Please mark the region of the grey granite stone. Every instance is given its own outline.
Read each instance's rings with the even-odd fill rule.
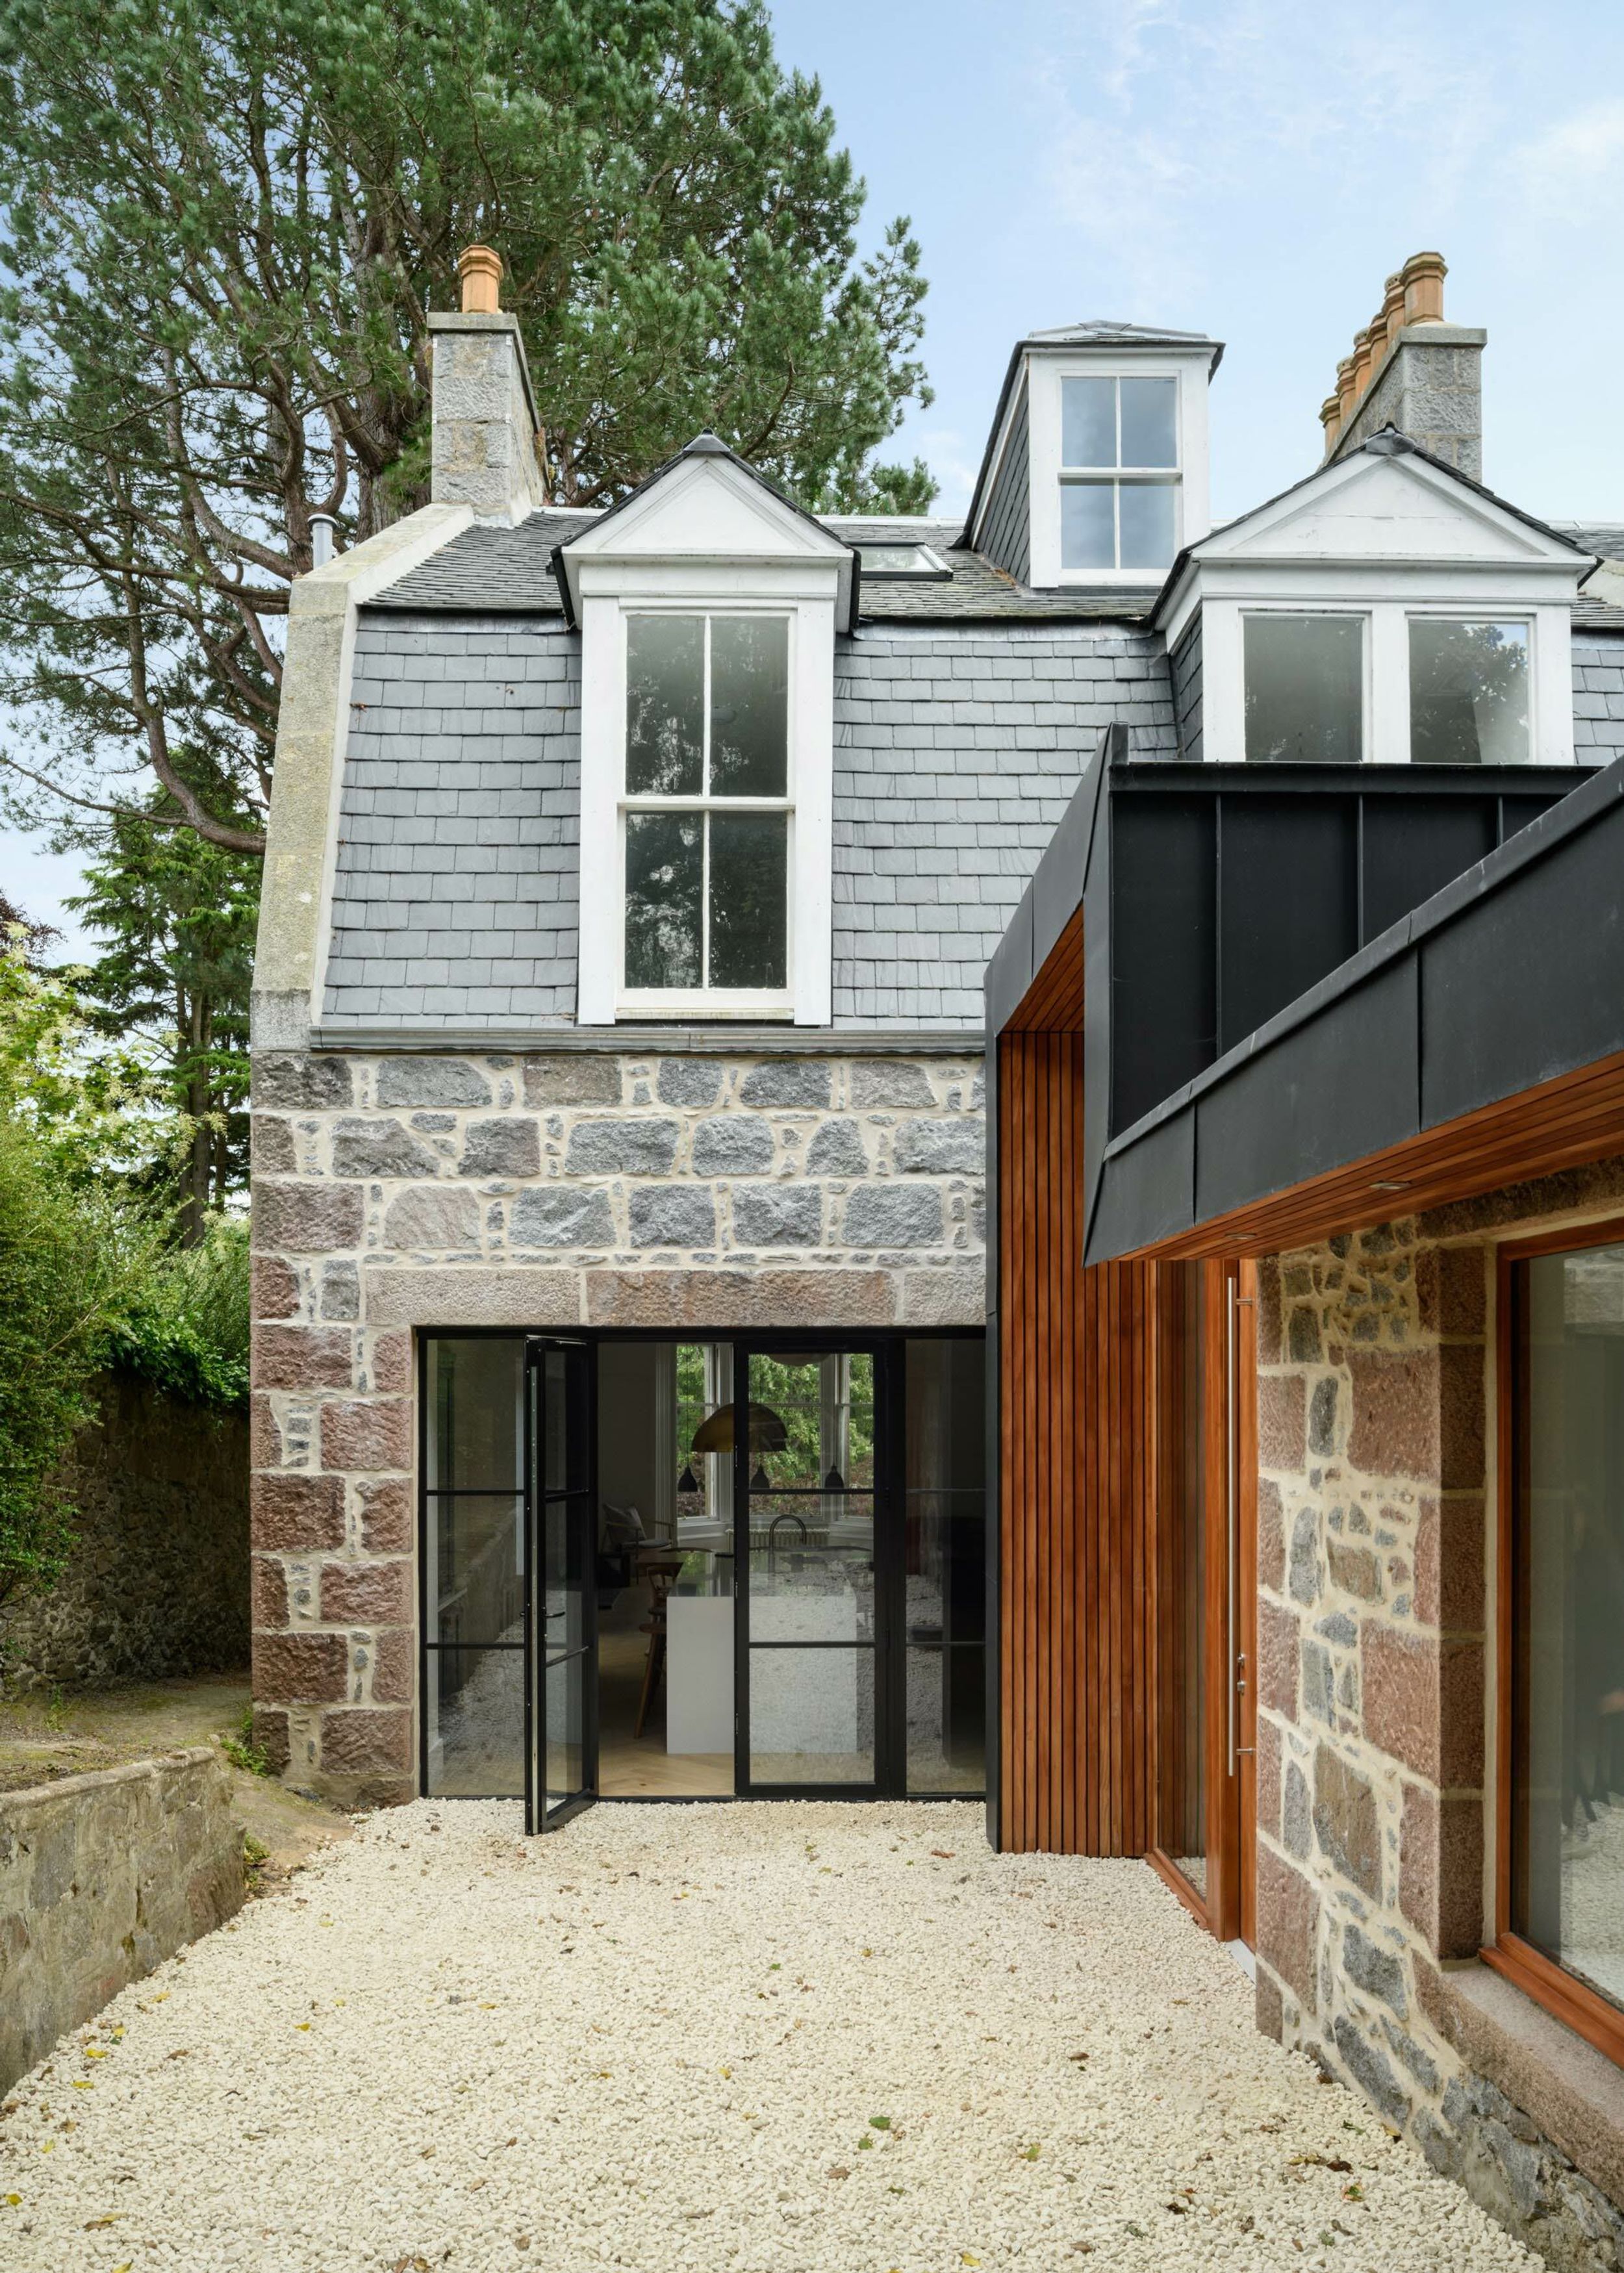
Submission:
[[[985,1136],[982,1124],[968,1120],[910,1121],[901,1125],[896,1133],[893,1152],[897,1168],[906,1173],[954,1174],[979,1174],[985,1162]]]
[[[775,1153],[772,1128],[763,1121],[745,1114],[723,1114],[700,1121],[693,1129],[692,1163],[696,1174],[732,1175],[760,1173],[770,1168]]]
[[[672,1119],[628,1116],[577,1122],[571,1133],[566,1155],[566,1170],[570,1174],[668,1174],[674,1162],[680,1124]]]
[[[508,1241],[514,1248],[547,1249],[609,1248],[614,1244],[614,1225],[607,1195],[599,1189],[578,1189],[555,1186],[522,1190],[513,1200]]]
[[[713,1105],[721,1092],[722,1069],[716,1060],[700,1058],[686,1059],[674,1058],[661,1061],[656,1084],[660,1102],[672,1106],[704,1108]]]
[[[619,1064],[613,1057],[561,1052],[554,1056],[528,1056],[523,1064],[524,1102],[530,1107],[587,1104],[618,1104],[621,1100],[621,1078]]]
[[[857,1176],[866,1174],[870,1165],[857,1122],[844,1118],[827,1121],[815,1133],[807,1152],[806,1165],[810,1173],[836,1177]]]
[[[1313,1605],[1319,1598],[1323,1582],[1318,1550],[1319,1527],[1317,1512],[1312,1507],[1303,1507],[1296,1515],[1291,1540],[1289,1572],[1289,1589],[1293,1599],[1304,1605]]]
[[[822,1237],[822,1192],[819,1186],[798,1183],[746,1187],[732,1195],[732,1220],[735,1242],[742,1246],[817,1246]]]
[[[353,1101],[353,1076],[348,1060],[334,1055],[266,1054],[254,1057],[251,1069],[251,1098],[254,1106],[313,1111],[347,1108]]]
[[[712,1248],[715,1244],[716,1232],[714,1195],[709,1187],[672,1183],[632,1188],[630,1204],[631,1243],[640,1248]]]
[[[386,1057],[378,1067],[376,1099],[380,1106],[425,1107],[477,1107],[490,1104],[490,1090],[485,1078],[473,1065],[453,1056]]]
[[[333,1174],[340,1178],[433,1178],[439,1165],[436,1154],[412,1135],[403,1123],[392,1119],[341,1119],[334,1128],[332,1147]]]
[[[319,1310],[324,1320],[339,1322],[357,1320],[361,1315],[360,1286],[357,1265],[349,1262],[328,1262],[323,1264]]]
[[[940,1243],[943,1234],[940,1195],[933,1187],[864,1185],[851,1194],[844,1213],[844,1236],[848,1244],[857,1249],[926,1247]]]
[[[466,1177],[524,1177],[537,1174],[540,1167],[539,1130],[535,1120],[521,1117],[475,1121],[468,1125],[460,1173]]]
[[[1343,1969],[1353,1984],[1388,2005],[1400,2019],[1406,2017],[1407,2003],[1403,1969],[1397,1957],[1369,1939],[1351,1921],[1345,1927],[1343,1939]]]
[[[1410,2114],[1411,2100],[1385,2056],[1362,2033],[1349,2015],[1338,2013],[1334,2022],[1335,2041],[1346,2069],[1385,2119],[1396,2128],[1403,2128]]]
[[[852,1068],[849,1087],[851,1103],[857,1107],[928,1107],[935,1101],[924,1068],[907,1061],[858,1060]]]
[[[750,1069],[739,1088],[739,1099],[743,1105],[759,1106],[828,1108],[831,1099],[831,1066],[817,1059],[785,1058],[767,1061]]]

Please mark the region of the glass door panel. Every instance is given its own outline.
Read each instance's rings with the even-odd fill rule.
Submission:
[[[426,1343],[424,1383],[423,1657],[423,1789],[433,1797],[519,1797],[526,1789],[524,1728],[527,1566],[524,1468],[523,1342],[517,1337],[435,1337]]]
[[[978,1339],[910,1339],[905,1348],[902,1579],[905,1623],[906,1789],[911,1794],[979,1793],[984,1787],[986,1552],[985,1532],[985,1344]]]
[[[875,1356],[870,1350],[742,1351],[736,1363],[745,1422],[735,1438],[736,1549],[745,1577],[739,1614],[749,1707],[741,1719],[741,1777],[751,1788],[874,1787],[878,1781],[877,1729],[881,1687],[876,1667],[879,1618],[876,1553],[878,1452]]]
[[[528,1344],[528,1409],[533,1519],[539,1545],[530,1621],[530,1753],[527,1790],[527,1829],[552,1828],[595,1796],[596,1663],[595,1599],[591,1585],[595,1526],[593,1483],[593,1354],[586,1344],[537,1339]]]

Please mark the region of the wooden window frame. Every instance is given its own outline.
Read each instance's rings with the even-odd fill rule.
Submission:
[[[1255,1935],[1255,1608],[1256,1588],[1256,1267],[1251,1262],[1208,1263],[1197,1266],[1202,1272],[1203,1497],[1206,1534],[1204,1621],[1207,1679],[1202,1735],[1205,1752],[1207,1887],[1204,1894],[1188,1880],[1160,1842],[1159,1811],[1163,1733],[1160,1656],[1164,1636],[1159,1599],[1163,1538],[1160,1497],[1164,1472],[1160,1386],[1160,1285],[1154,1294],[1157,1358],[1156,1484],[1156,1670],[1152,1682],[1156,1725],[1152,1781],[1153,1844],[1145,1857],[1200,1923],[1219,1939],[1254,1942]]]
[[[1493,1937],[1480,1950],[1483,1962],[1609,2059],[1624,2067],[1624,2012],[1512,1929],[1513,1775],[1517,1719],[1520,1715],[1514,1658],[1518,1512],[1522,1504],[1526,1429],[1519,1426],[1522,1387],[1516,1334],[1515,1266],[1532,1258],[1624,1242],[1624,1215],[1501,1243],[1496,1254],[1496,1599],[1493,1657],[1496,1677],[1496,1752],[1493,1785],[1495,1813]]]

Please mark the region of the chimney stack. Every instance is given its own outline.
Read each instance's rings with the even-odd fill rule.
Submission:
[[[1388,425],[1476,481],[1482,476],[1480,365],[1486,332],[1445,323],[1443,310],[1444,259],[1436,251],[1421,251],[1386,279],[1381,306],[1370,323],[1354,335],[1354,354],[1337,365],[1336,398],[1321,406],[1325,462],[1328,464]]]
[[[516,523],[547,501],[540,425],[517,318],[501,310],[499,290],[504,264],[490,246],[473,244],[464,251],[458,260],[460,306],[456,313],[430,313],[432,423],[432,501],[468,505],[479,519]]]

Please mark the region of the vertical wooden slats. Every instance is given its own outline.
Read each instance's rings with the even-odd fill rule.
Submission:
[[[1141,1854],[1150,1843],[1153,1641],[1151,1580],[1153,1306],[1148,1297],[1152,1265],[1132,1262],[1082,1270],[1081,1203],[1083,1100],[1081,1035],[1051,1026],[1003,1034],[997,1069],[1000,1149],[1001,1631],[1003,1648],[1001,1834],[1006,1848],[1111,1855]]]

